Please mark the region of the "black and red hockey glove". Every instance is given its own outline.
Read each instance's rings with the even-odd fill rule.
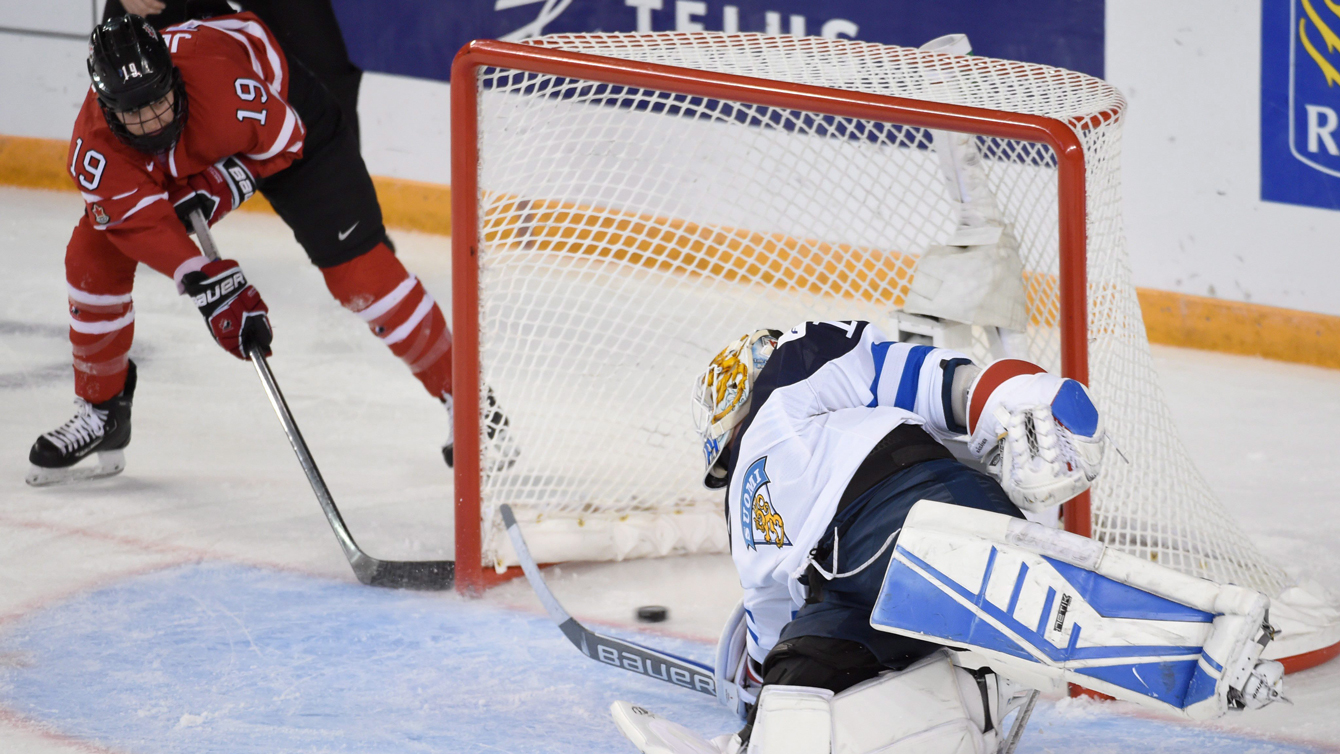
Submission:
[[[234,156],[221,160],[200,173],[186,179],[186,186],[176,190],[170,196],[178,216],[189,232],[195,232],[190,220],[191,213],[199,208],[210,227],[253,195],[257,186],[255,178],[244,160]]]
[[[259,345],[267,357],[271,352],[272,333],[268,319],[268,308],[254,287],[248,283],[238,263],[231,260],[222,259],[206,263],[200,270],[185,274],[181,280],[182,287],[204,317],[212,335],[219,345],[238,358],[248,359],[247,352],[252,344]]]

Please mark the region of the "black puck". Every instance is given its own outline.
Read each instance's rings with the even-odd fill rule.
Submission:
[[[650,605],[637,608],[636,615],[638,620],[642,622],[653,623],[657,623],[665,621],[668,616],[668,608],[657,605]]]

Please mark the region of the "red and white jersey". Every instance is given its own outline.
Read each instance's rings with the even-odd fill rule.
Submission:
[[[258,178],[279,172],[301,156],[305,129],[298,115],[287,102],[288,61],[269,29],[252,13],[239,14],[191,21],[165,29],[162,33],[185,86],[188,112],[181,136],[169,153],[148,155],[121,142],[109,128],[91,87],[76,122],[69,151],[69,170],[86,203],[85,222],[106,235],[121,252],[169,275],[183,262],[200,254],[177,217],[168,196],[185,187],[187,179],[228,156],[239,156]]]

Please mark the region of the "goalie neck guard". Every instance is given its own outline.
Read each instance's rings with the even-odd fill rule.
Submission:
[[[706,471],[703,485],[712,489],[725,487],[727,470],[718,463],[729,443],[731,432],[749,413],[754,382],[776,347],[782,331],[761,328],[733,342],[715,356],[707,369],[695,382],[692,404],[695,426],[702,440]]]

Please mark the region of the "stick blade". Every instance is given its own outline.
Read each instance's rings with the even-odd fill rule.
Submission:
[[[454,586],[455,568],[455,561],[384,561],[367,557],[364,562],[356,564],[354,570],[357,577],[365,585],[397,589],[404,589],[426,591],[440,591],[450,589]]]

